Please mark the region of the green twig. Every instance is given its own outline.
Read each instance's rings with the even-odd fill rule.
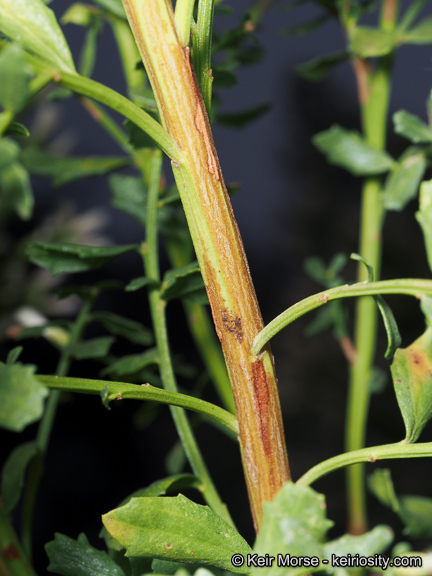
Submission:
[[[413,296],[419,298],[423,295],[432,296],[432,280],[416,279],[399,279],[395,280],[390,280],[365,283],[361,282],[350,285],[345,285],[330,289],[313,295],[295,304],[280,314],[261,331],[254,340],[251,349],[251,354],[255,356],[259,354],[263,347],[281,330],[303,315],[332,301],[343,298],[380,295],[393,294],[397,294]],[[373,300],[370,301],[376,306]]]
[[[157,214],[158,198],[162,161],[160,151],[154,151],[151,166],[151,170],[148,176],[147,222],[146,233],[146,243],[143,249],[143,254],[146,276],[158,283],[149,287],[149,299],[156,342],[160,358],[160,369],[162,382],[165,389],[171,392],[177,392],[177,386],[172,364],[167,331],[165,310],[166,304],[160,297],[159,285],[160,279],[159,262],[157,240]],[[227,510],[219,496],[205,464],[186,414],[182,408],[171,407],[172,416],[189,462],[195,475],[201,480],[204,499],[214,511],[231,524],[233,523]]]
[[[324,461],[312,468],[296,482],[300,485],[310,485],[320,478],[338,469],[355,464],[368,462],[373,463],[379,460],[425,457],[432,457],[432,442],[415,444],[400,443],[365,448],[339,455]]]
[[[206,109],[208,117],[211,118],[211,109],[212,87],[213,78],[211,68],[212,40],[214,5],[214,0],[200,0],[198,7],[198,13],[196,26],[192,37],[193,45],[193,63],[198,82]]]
[[[193,12],[195,0],[177,0],[175,7],[175,23],[180,42],[184,48],[189,45],[191,29],[193,21]]]
[[[138,385],[126,383],[68,377],[38,375],[38,380],[53,390],[93,394],[106,393],[107,402],[130,399],[144,401],[151,401],[169,405],[176,406],[195,411],[208,416],[238,435],[238,424],[234,415],[215,405],[200,399],[187,395],[160,389],[147,384]]]

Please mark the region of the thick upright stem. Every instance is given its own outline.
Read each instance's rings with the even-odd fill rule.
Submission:
[[[263,325],[241,240],[223,180],[204,105],[190,62],[189,50],[181,45],[175,27],[171,3],[166,0],[124,0],[125,8],[155,94],[163,124],[180,149],[179,161],[172,165],[187,218],[195,249],[209,297],[213,316],[228,368],[232,385],[240,431],[240,438],[245,474],[255,526],[259,527],[262,515],[262,502],[271,500],[279,489],[290,477],[283,432],[282,420],[271,352],[267,347],[257,358],[251,355],[250,350],[254,337],[262,330]]]

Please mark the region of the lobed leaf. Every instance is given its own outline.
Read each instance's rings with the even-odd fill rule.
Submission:
[[[137,250],[137,245],[111,246],[104,246],[98,247],[73,244],[52,244],[39,242],[29,243],[26,253],[31,262],[40,266],[48,269],[53,276],[63,274],[67,274],[87,271],[96,268],[100,267],[112,259],[122,254]]]
[[[63,70],[74,73],[75,69],[73,61],[68,45],[60,28],[53,11],[46,6],[43,0],[0,0],[0,32],[18,43],[25,49]]]
[[[366,143],[366,142],[356,131],[348,131],[335,124],[329,130],[316,134],[313,138],[313,143],[326,157],[329,162],[345,169],[358,176],[368,176],[382,173],[392,169],[395,163],[393,159],[384,152],[375,149]]]
[[[125,576],[124,572],[120,566],[104,551],[100,551],[92,547],[84,534],[80,534],[76,540],[56,532],[55,539],[45,545],[45,549],[50,561],[48,568],[49,571],[62,576]]]
[[[0,362],[0,426],[9,430],[18,432],[22,430],[29,424],[39,420],[43,413],[44,404],[44,400],[48,393],[47,388],[40,383],[34,375],[35,366],[24,366],[19,364],[7,365]]]
[[[198,505],[182,495],[173,498],[169,497],[159,498],[133,498],[124,506],[106,514],[102,518],[105,526],[110,534],[125,548],[127,557],[147,557],[196,564],[212,565],[232,572],[243,573],[248,572],[247,568],[234,568],[231,563],[231,556],[236,553],[247,555],[250,551],[249,546],[236,530],[206,506]]]

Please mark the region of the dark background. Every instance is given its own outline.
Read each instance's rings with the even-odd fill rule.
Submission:
[[[304,259],[313,255],[328,261],[335,252],[356,252],[361,181],[328,164],[310,143],[312,135],[336,122],[349,129],[359,129],[359,114],[353,72],[348,64],[341,65],[321,84],[309,84],[296,76],[294,67],[316,56],[342,49],[345,44],[336,22],[328,24],[312,35],[300,38],[284,37],[281,30],[310,18],[318,12],[311,3],[291,12],[284,12],[285,3],[275,3],[256,32],[266,51],[263,61],[238,73],[238,86],[220,92],[224,111],[234,111],[268,101],[273,106],[266,115],[241,131],[215,126],[215,140],[226,182],[241,182],[241,191],[233,199],[234,210],[239,223],[265,323],[298,300],[320,290],[301,270]],[[165,476],[164,457],[176,438],[168,408],[161,408],[159,418],[146,430],[136,431],[132,421],[138,405],[124,403],[107,412],[97,397],[67,397],[60,408],[49,452],[35,519],[35,557],[41,575],[45,571],[46,561],[42,546],[58,531],[75,538],[83,530],[97,548],[101,514],[115,507],[130,492]],[[302,334],[311,318],[303,318],[279,334],[273,342],[290,462],[294,480],[321,460],[342,452],[347,382],[347,364],[330,332],[308,339]],[[109,207],[109,193],[104,179],[94,179],[51,191],[44,179],[36,179],[36,221],[69,198],[82,211],[96,206],[109,215],[109,223],[103,231],[115,243],[140,242],[143,233],[133,220]],[[199,442],[223,499],[227,502],[242,534],[252,543],[253,535],[237,446],[204,423],[198,433]],[[429,276],[421,234],[414,217],[417,202],[412,202],[403,214],[390,213],[386,219],[382,278]],[[425,103],[432,86],[432,47],[403,47],[396,58],[391,113],[402,108],[427,119]],[[75,99],[52,105],[59,114],[58,132],[74,154],[118,154],[118,149],[93,122]],[[372,396],[368,445],[399,441],[405,433],[390,381],[382,394]],[[432,496],[429,459],[384,463],[392,469],[398,492]],[[94,78],[123,92],[123,79],[109,28],[102,35]],[[421,333],[425,324],[414,299],[395,297],[387,299],[395,311],[405,347]],[[344,473],[338,472],[316,483],[315,488],[327,495],[329,516],[339,523],[332,536],[344,531]],[[103,297],[98,305],[149,324],[145,293],[139,293]],[[192,364],[198,360],[183,330],[181,309],[172,303],[168,310],[173,350]],[[55,370],[56,358],[48,344],[34,344],[26,343],[23,359],[38,364],[47,372]],[[117,260],[100,274],[127,281],[142,274],[138,259]],[[370,497],[371,525],[388,521],[399,531],[399,522]],[[64,31],[76,55],[82,40],[82,31],[70,25]],[[215,21],[218,28],[234,26],[247,2],[238,1],[234,16]],[[389,129],[388,149],[397,158],[406,143]],[[20,438],[4,431],[0,451],[6,454]],[[380,328],[377,363],[388,371],[388,362],[381,360],[387,344]],[[96,376],[96,366],[90,364],[76,369],[81,375]],[[57,0],[50,5],[60,16],[69,3]],[[347,281],[354,281],[356,266],[349,264],[345,272]],[[432,441],[430,425],[420,440]],[[24,435],[30,439],[36,431],[31,426]],[[15,223],[15,232],[23,230],[23,224]],[[187,388],[191,382],[180,382]]]

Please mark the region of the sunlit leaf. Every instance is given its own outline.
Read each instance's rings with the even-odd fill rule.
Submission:
[[[15,44],[9,44],[0,53],[0,78],[2,79],[0,83],[0,106],[15,113],[20,111],[26,103],[30,94],[29,85],[29,81],[32,74],[32,71],[26,61],[24,52]]]
[[[105,526],[110,534],[125,548],[127,557],[147,557],[186,562],[186,563],[211,565],[239,573],[244,573],[248,571],[245,567],[237,569],[231,564],[231,556],[236,553],[247,555],[250,551],[249,546],[237,531],[207,507],[196,504],[182,495],[175,498],[168,497],[160,498],[132,498],[127,505],[109,512],[102,517]]]
[[[329,130],[316,134],[313,138],[313,143],[326,157],[329,162],[345,169],[358,176],[365,176],[383,173],[391,169],[395,164],[393,159],[384,152],[375,149],[367,144],[360,134],[354,131],[348,131],[334,124]]]
[[[0,492],[5,510],[9,512],[13,510],[19,501],[24,483],[25,475],[29,464],[33,457],[37,452],[37,447],[36,442],[32,441],[17,446],[8,457],[3,467],[1,475],[1,488]]]
[[[63,274],[67,274],[87,271],[101,266],[110,260],[122,254],[136,250],[137,246],[133,245],[117,246],[102,246],[98,247],[73,244],[52,244],[39,242],[29,243],[26,253],[31,262],[40,266],[48,269],[53,276]]]
[[[124,157],[92,156],[87,157],[62,157],[34,148],[29,148],[24,151],[22,156],[24,164],[31,173],[52,178],[53,186],[60,186],[81,179],[93,176],[106,174],[129,164],[130,160]]]
[[[75,70],[69,47],[59,26],[53,11],[46,6],[42,0],[0,0],[0,31],[7,36],[38,56],[63,70],[74,72]]]
[[[35,366],[24,366],[19,364],[7,365],[0,363],[0,427],[15,431],[21,431],[29,424],[36,421],[42,416],[44,404],[44,400],[48,393],[46,387],[41,384],[34,375]]]
[[[77,541],[64,535],[56,533],[54,540],[46,544],[45,549],[50,561],[48,571],[52,572],[61,576],[125,576],[123,571],[120,567],[106,552],[100,551],[92,547],[84,534],[79,534]]]
[[[407,203],[415,197],[417,193],[422,179],[426,170],[426,159],[424,151],[418,148],[412,147],[407,150],[402,156],[389,174],[387,179],[381,196],[384,207],[388,210],[400,211],[404,209]]]

